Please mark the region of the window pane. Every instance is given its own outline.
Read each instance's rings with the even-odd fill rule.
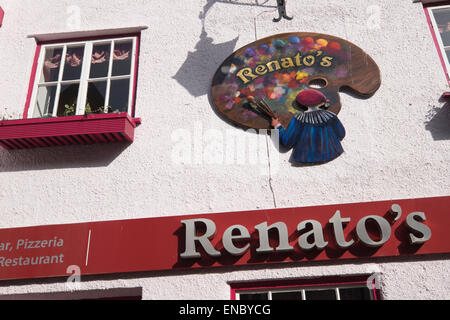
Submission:
[[[369,290],[367,287],[361,287],[359,288],[351,288],[339,289],[340,297],[341,300],[371,300],[371,298]]]
[[[57,116],[68,116],[75,115],[76,111],[76,107],[77,101],[78,96],[79,84],[73,84],[69,85],[63,85],[62,84],[57,113]]]
[[[336,300],[335,290],[333,289],[329,290],[314,290],[306,291],[306,300]]]
[[[36,107],[34,111],[33,117],[35,118],[48,117],[52,116],[55,99],[56,91],[57,86],[43,86],[38,88],[37,97]]]
[[[84,52],[84,44],[83,46],[67,48],[67,52],[66,57],[64,69],[63,78],[64,81],[69,80],[75,80],[80,79],[82,67],[82,63]]]
[[[114,50],[113,65],[112,76],[129,75],[131,70],[131,61],[133,44],[131,40],[123,42],[116,41],[115,44]]]
[[[240,294],[240,300],[268,300],[268,294],[266,293],[260,293],[256,294]]]
[[[88,88],[86,107],[86,114],[95,113],[101,113],[105,108],[105,101],[107,84],[106,80],[101,82],[93,82],[89,83]]]
[[[300,291],[296,291],[298,292],[276,292],[278,293],[272,292],[272,300],[302,300],[302,296]]]
[[[130,83],[130,79],[125,79],[123,80],[112,80],[111,83],[110,93],[109,106],[111,106],[111,112],[128,112],[128,106]]]
[[[45,53],[44,64],[40,80],[40,82],[53,82],[58,81],[59,71],[60,69],[61,59],[63,48],[54,48],[52,49],[46,49]]]
[[[445,51],[447,58],[450,64],[450,48],[446,48]]]
[[[107,77],[108,75],[110,57],[111,45],[109,44],[103,44],[99,45],[94,45],[91,60],[90,78],[96,78]]]
[[[438,9],[432,10],[433,13],[438,27],[438,31],[441,37],[444,46],[450,46],[450,8],[441,8],[443,9]]]

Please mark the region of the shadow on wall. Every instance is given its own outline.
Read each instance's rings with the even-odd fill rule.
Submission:
[[[247,6],[265,8],[277,8],[275,1],[265,0],[255,0],[254,4],[247,1],[235,0],[207,0],[199,17],[202,22],[202,31],[194,52],[188,52],[187,58],[175,75],[172,77],[189,92],[192,96],[197,97],[208,94],[212,79],[217,69],[227,57],[234,52],[239,37],[227,42],[216,44],[213,43],[214,39],[208,36],[205,27],[206,16],[215,3],[221,3],[235,6],[237,11],[240,6]]]
[[[230,41],[218,44],[213,44],[213,39],[207,36],[205,29],[203,27],[199,42],[195,45],[196,52],[188,52],[187,58],[173,78],[189,92],[192,96],[197,97],[208,94],[213,76],[219,66],[225,58],[233,52],[239,37],[236,38]]]
[[[109,144],[101,144],[74,146],[70,146],[47,148],[42,148],[23,150],[8,151],[0,147],[0,173],[5,172],[11,172],[35,170],[46,170],[55,169],[76,168],[99,167],[106,167],[116,159],[131,143],[113,143]]]
[[[213,43],[213,38],[208,37],[205,27],[205,21],[208,12],[216,2],[220,2],[232,4],[241,4],[238,2],[232,2],[217,0],[207,0],[199,17],[202,22],[202,31],[194,52],[188,52],[187,58],[173,78],[189,92],[192,96],[197,97],[208,94],[213,76],[219,66],[226,57],[233,53],[239,37],[227,42],[216,44]]]
[[[450,102],[446,102],[441,108],[434,107],[429,111],[427,116],[429,120],[425,122],[425,129],[430,132],[434,140],[450,140]]]

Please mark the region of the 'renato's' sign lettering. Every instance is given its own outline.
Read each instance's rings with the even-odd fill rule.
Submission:
[[[201,254],[196,248],[196,243],[200,244],[206,253],[213,257],[220,257],[222,253],[215,249],[210,240],[216,233],[216,226],[213,220],[207,219],[192,219],[181,221],[185,225],[186,235],[185,241],[186,247],[185,251],[180,256],[184,258],[200,258]],[[291,245],[287,225],[283,222],[277,222],[270,225],[265,221],[255,226],[258,242],[255,252],[268,254],[293,251],[295,245]],[[390,240],[392,232],[390,221],[383,217],[375,215],[369,215],[359,220],[356,227],[356,235],[363,245],[370,247],[380,247]],[[297,244],[301,250],[323,250],[330,243],[324,240],[324,232],[322,224],[318,221],[313,219],[300,222],[296,229],[299,233]],[[223,249],[229,254],[236,256],[242,255],[251,248],[249,243],[238,247],[235,242],[249,242],[251,237],[248,229],[244,226],[239,224],[228,227],[222,235]],[[431,238],[432,233],[430,227],[425,224],[426,217],[424,212],[413,212],[408,215],[405,222],[409,232],[408,238],[411,245],[423,244]],[[355,240],[350,236],[348,241],[344,235],[344,224],[349,223],[351,218],[342,218],[339,210],[329,219],[329,223],[332,227],[334,240],[338,247],[345,250],[356,244]],[[271,229],[275,231],[279,242],[276,247],[270,245],[269,241]],[[371,235],[368,229],[368,222],[374,223],[378,229],[378,235]],[[394,204],[390,211],[397,216],[402,213],[399,205]],[[199,237],[197,227],[201,223],[207,228],[205,232]]]

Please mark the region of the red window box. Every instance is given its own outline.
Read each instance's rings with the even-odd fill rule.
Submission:
[[[128,113],[113,113],[109,114],[93,114],[89,115],[49,118],[28,119],[0,121],[0,145],[8,150],[36,148],[37,147],[48,147],[70,145],[118,142],[132,142],[134,138],[134,130],[141,122],[140,118],[131,118]]]

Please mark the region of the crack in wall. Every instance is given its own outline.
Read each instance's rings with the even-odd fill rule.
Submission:
[[[270,155],[269,146],[269,135],[266,134],[266,149],[267,153],[268,169],[268,177],[269,188],[272,195],[273,205],[274,203],[274,208],[277,208],[277,203],[274,188],[272,183],[273,181],[271,167]],[[258,39],[257,28],[257,18],[263,14],[276,12],[279,9],[276,7],[272,10],[268,10],[261,12],[257,14],[255,12],[253,20],[254,24],[254,31],[255,41],[259,40]],[[258,0],[255,0],[256,4],[258,4]],[[256,9],[253,10],[256,11]]]
[[[275,194],[274,189],[272,183],[273,180],[271,170],[270,154],[269,147],[269,137],[270,136],[266,135],[266,146],[268,163],[269,179],[268,178],[269,186],[270,190],[272,194],[273,204],[274,202],[274,207],[277,208],[277,203]]]

